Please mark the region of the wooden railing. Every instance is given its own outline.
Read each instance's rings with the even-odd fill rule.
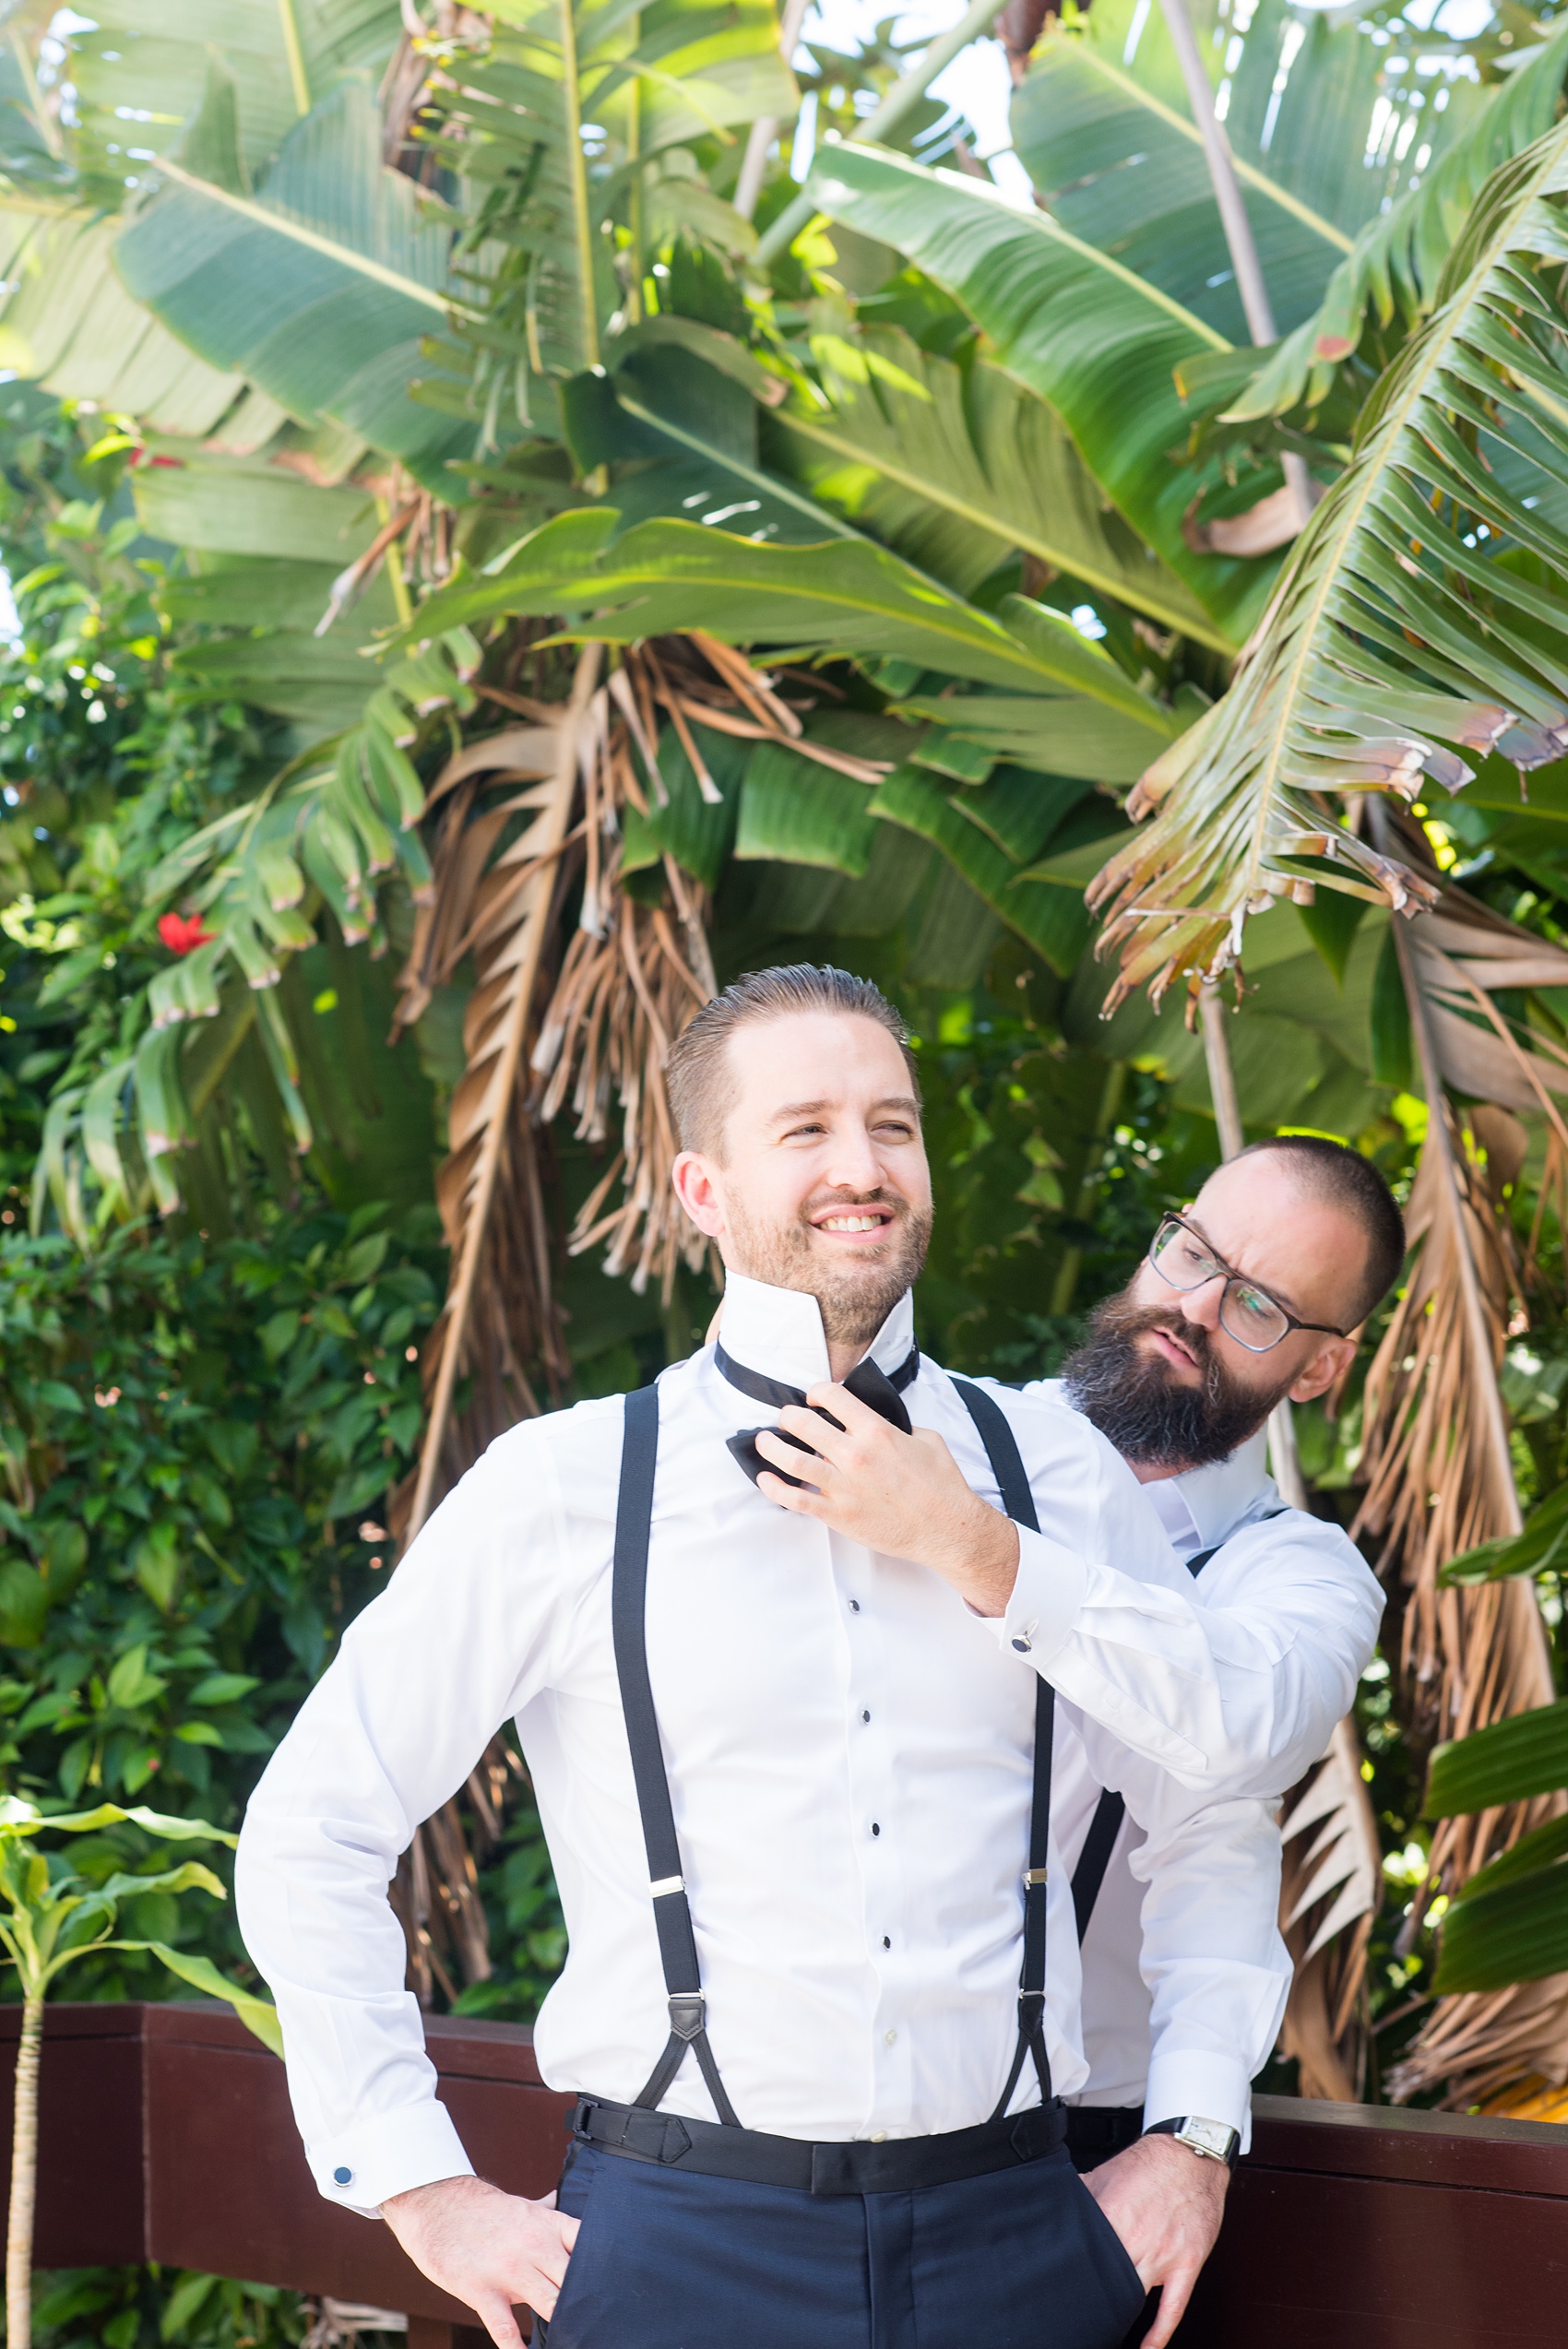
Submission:
[[[1223,2235],[1178,2341],[1190,2349],[1549,2349],[1568,2340],[1568,2130],[1519,2122],[1263,2098],[1257,2104],[1253,2150],[1237,2172]],[[471,2312],[433,2287],[405,2259],[386,2227],[344,2213],[317,2196],[295,2135],[282,2069],[223,2007],[185,2004],[60,2004],[48,2009],[42,2068],[37,2265],[57,2267],[156,2260],[407,2313],[410,2349],[483,2349]],[[537,2195],[555,2182],[571,2100],[542,2086],[525,2027],[432,2018],[426,2038],[445,2100],[478,2169],[509,2189]],[[0,2054],[0,2130],[8,2146],[11,2060]],[[0,2042],[16,2040],[20,2010],[1,2007]]]

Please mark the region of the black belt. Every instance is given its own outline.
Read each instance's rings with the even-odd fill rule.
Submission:
[[[1071,2154],[1109,2158],[1138,2141],[1143,2133],[1143,2106],[1075,2106],[1066,2107],[1066,2140]]]
[[[579,2100],[572,2123],[575,2140],[627,2159],[706,2175],[789,2188],[821,2195],[911,2191],[1012,2168],[1051,2155],[1064,2141],[1068,2118],[1060,2102],[1032,2107],[1016,2116],[950,2132],[906,2139],[812,2142],[586,2097]]]

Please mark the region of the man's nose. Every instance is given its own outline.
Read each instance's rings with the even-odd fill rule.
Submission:
[[[1218,1274],[1197,1287],[1181,1293],[1180,1303],[1183,1318],[1210,1331],[1218,1328],[1226,1283],[1224,1275]]]
[[[885,1171],[870,1134],[845,1133],[837,1137],[826,1178],[834,1187],[857,1192],[869,1192],[879,1188],[885,1180]]]

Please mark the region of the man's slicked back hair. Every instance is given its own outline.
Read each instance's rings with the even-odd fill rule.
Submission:
[[[1362,1153],[1323,1135],[1287,1134],[1258,1141],[1238,1155],[1242,1157],[1268,1152],[1285,1157],[1304,1192],[1336,1206],[1358,1223],[1367,1245],[1363,1277],[1348,1326],[1355,1328],[1374,1310],[1396,1281],[1403,1265],[1407,1243],[1401,1213],[1381,1171]]]
[[[730,1038],[742,1026],[798,1013],[823,1012],[868,1017],[887,1031],[901,1050],[914,1096],[919,1098],[918,1067],[903,1017],[873,982],[833,967],[801,964],[769,967],[739,979],[708,1002],[674,1040],[668,1057],[665,1082],[681,1147],[721,1155],[725,1121],[738,1088],[727,1057]]]

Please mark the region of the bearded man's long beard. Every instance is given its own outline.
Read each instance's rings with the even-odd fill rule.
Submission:
[[[931,1211],[918,1211],[895,1193],[880,1188],[863,1195],[826,1192],[806,1201],[790,1223],[775,1226],[754,1221],[731,1204],[731,1227],[739,1272],[766,1284],[814,1294],[817,1299],[828,1345],[867,1347],[923,1268],[932,1228]],[[836,1266],[826,1262],[814,1244],[813,1217],[830,1208],[850,1213],[878,1206],[891,1210],[885,1240],[875,1250]]]
[[[1242,1385],[1215,1354],[1208,1332],[1163,1306],[1143,1307],[1120,1295],[1104,1301],[1092,1314],[1086,1342],[1067,1359],[1062,1373],[1072,1401],[1127,1460],[1176,1471],[1212,1465],[1225,1459],[1261,1427],[1293,1382],[1293,1376],[1264,1389]],[[1196,1384],[1182,1383],[1161,1356],[1140,1349],[1136,1340],[1156,1328],[1168,1330],[1193,1354],[1201,1375]]]

